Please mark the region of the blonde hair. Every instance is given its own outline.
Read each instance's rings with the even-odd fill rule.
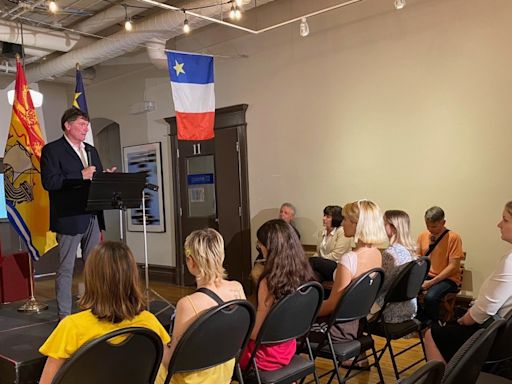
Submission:
[[[395,233],[390,239],[390,245],[399,244],[405,247],[412,255],[416,255],[416,243],[412,239],[410,235],[410,220],[409,216],[405,211],[399,210],[387,210],[384,214],[384,222],[389,224],[395,228]]]
[[[185,253],[187,257],[192,257],[197,266],[200,275],[196,278],[206,284],[210,283],[214,283],[226,277],[226,273],[223,267],[223,263],[225,255],[224,250],[224,241],[221,235],[215,230],[211,228],[202,229],[194,231],[188,235],[185,241]]]
[[[381,212],[377,204],[369,200],[360,200],[346,204],[342,210],[344,219],[348,219],[352,222],[357,224],[354,239],[355,243],[359,241],[369,245],[376,245],[384,243],[388,240],[384,227],[384,223]]]
[[[96,246],[86,260],[84,272],[85,292],[79,302],[81,309],[89,309],[97,318],[114,323],[118,323],[124,320],[131,319],[143,311],[145,307],[145,301],[140,287],[139,272],[133,254],[127,246],[119,242],[105,241]]]
[[[505,210],[506,210],[508,214],[512,216],[512,201],[508,201],[510,202],[507,202],[505,206]]]

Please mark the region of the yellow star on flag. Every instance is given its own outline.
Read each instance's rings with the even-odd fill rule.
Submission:
[[[78,102],[78,99],[82,93],[80,92],[76,92],[74,96],[73,104],[73,108],[74,107],[78,109],[80,109]]]
[[[173,68],[176,72],[176,76],[179,76],[180,72],[181,73],[185,74],[185,71],[183,69],[184,63],[178,63],[176,59],[175,62],[175,66],[173,66]]]

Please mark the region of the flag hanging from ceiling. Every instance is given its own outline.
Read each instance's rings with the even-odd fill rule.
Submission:
[[[72,106],[76,108],[89,115],[88,110],[86,99],[85,91],[82,78],[81,72],[77,64],[76,73],[76,79],[75,92]],[[85,141],[86,142],[91,145],[94,145],[93,141],[93,137],[92,133],[91,124],[89,124],[89,129],[86,136]]]
[[[49,231],[49,201],[48,194],[42,186],[40,168],[40,160],[41,152],[44,142],[23,69],[19,59],[16,64],[17,70],[15,88],[15,94],[9,131],[3,161],[4,165],[5,191],[8,217],[14,228],[25,242],[32,257],[36,260],[43,254],[56,245],[55,234]]]
[[[215,104],[214,85],[214,68],[212,56],[184,53],[171,51],[167,52],[168,64],[173,98],[176,114],[178,137],[179,140],[208,140],[214,137]]]

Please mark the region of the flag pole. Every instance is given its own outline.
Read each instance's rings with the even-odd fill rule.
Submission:
[[[44,303],[39,303],[36,299],[34,295],[34,276],[33,269],[32,256],[27,251],[27,255],[29,262],[29,269],[30,291],[30,298],[21,306],[18,309],[19,312],[34,312],[38,313],[44,310],[48,309],[48,305]],[[21,23],[22,52],[24,58],[23,30],[23,26]],[[21,59],[19,53],[16,56],[16,60],[18,63]],[[32,183],[32,173],[30,173],[30,180]],[[25,63],[23,59],[23,68]],[[21,240],[20,242],[20,250],[21,248]]]
[[[49,308],[47,304],[38,302],[34,295],[34,283],[33,264],[31,255],[27,253],[29,261],[29,268],[30,290],[30,298],[21,306],[18,309],[19,312],[33,312],[38,313]]]

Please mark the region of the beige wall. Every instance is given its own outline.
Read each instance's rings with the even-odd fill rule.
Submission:
[[[298,207],[298,227],[306,244],[316,242],[314,235],[320,228],[322,208],[328,204],[342,204],[358,198],[372,198],[384,209],[405,209],[412,216],[414,236],[423,228],[422,216],[425,209],[434,204],[442,206],[447,214],[448,226],[461,234],[468,255],[467,268],[471,270],[473,284],[478,288],[496,260],[507,248],[496,227],[504,203],[512,198],[510,178],[512,165],[508,152],[512,138],[512,52],[510,48],[512,2],[508,0],[417,0],[398,13],[390,2],[389,11],[368,17],[358,16],[358,5],[309,19],[311,36],[299,38],[297,24],[258,36],[245,36],[221,45],[209,45],[200,33],[177,41],[177,49],[203,49],[221,55],[248,54],[246,59],[216,58],[216,94],[218,107],[242,103],[248,103],[248,133],[250,200],[253,233],[263,221],[275,215],[280,202],[291,201]],[[94,116],[112,119],[120,123],[123,146],[153,141],[163,141],[164,159],[169,157],[165,135],[168,129],[161,119],[173,114],[168,78],[165,72],[147,67],[130,76],[113,78],[87,88],[89,107]],[[174,245],[169,167],[165,167],[167,234],[150,234],[150,263],[174,265]],[[129,106],[144,99],[157,101],[157,111],[148,114],[129,115]],[[141,236],[129,233],[129,244],[141,255]]]
[[[505,248],[496,226],[504,203],[512,198],[510,178],[512,165],[508,153],[512,136],[512,117],[509,111],[512,98],[512,53],[510,47],[512,2],[505,0],[478,1],[474,0],[419,1],[398,13],[390,6],[389,12],[343,24],[341,15],[345,12],[356,12],[356,6],[310,19],[311,35],[305,39],[299,38],[297,25],[256,37],[245,37],[210,50],[214,52],[238,52],[250,55],[248,59],[216,60],[216,93],[219,107],[246,101],[249,105],[248,124],[250,191],[253,232],[268,215],[260,214],[288,199],[297,205],[299,218],[297,224],[305,242],[314,242],[313,234],[319,227],[323,205],[334,203],[340,204],[363,197],[373,199],[384,209],[401,208],[411,213],[415,234],[423,228],[422,216],[425,209],[435,204],[445,207],[449,227],[461,233],[468,256],[467,265],[472,271],[474,285],[479,286]]]

